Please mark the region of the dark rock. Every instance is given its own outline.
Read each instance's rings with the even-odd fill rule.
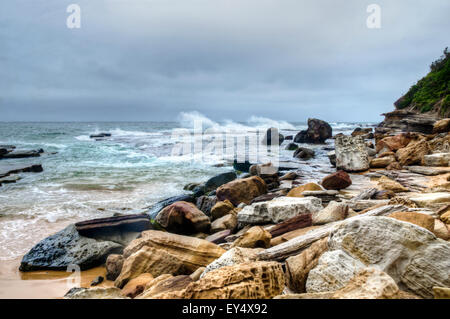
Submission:
[[[309,214],[301,214],[276,225],[273,227],[269,229],[269,232],[272,236],[272,238],[276,237],[288,232],[298,229],[308,227],[312,225],[312,215],[308,213]]]
[[[217,203],[217,199],[216,196],[202,196],[197,199],[196,204],[197,208],[207,215],[207,216],[211,216],[211,208]]]
[[[92,134],[91,133],[90,138],[98,138],[111,137],[111,133],[100,133],[98,134]]]
[[[103,282],[104,280],[105,279],[101,276],[97,276],[94,280],[93,279],[90,285],[92,286],[96,286]]]
[[[285,140],[293,140],[293,136],[291,135],[287,135],[289,136],[285,136]]]
[[[334,167],[336,167],[336,154],[334,150],[332,151],[331,151],[327,153],[327,157],[329,158],[330,164]]]
[[[284,140],[284,136],[281,134],[280,134],[278,129],[272,127],[267,130],[263,139],[262,142],[265,145],[281,145]]]
[[[405,132],[416,132],[426,134],[431,134],[433,130],[434,123],[439,119],[438,115],[431,113],[430,114],[426,113],[413,112],[408,110],[397,110],[387,113],[381,114],[385,116],[385,120],[379,124],[375,131],[377,133],[392,133],[390,134]]]
[[[106,271],[106,279],[112,281],[113,281],[120,275],[123,265],[124,259],[122,255],[114,254],[110,254],[107,258],[105,265]]]
[[[193,189],[200,185],[199,183],[188,183],[190,184],[186,184],[183,188],[183,190],[187,190],[190,191],[195,190]]]
[[[314,157],[315,156],[315,152],[312,150],[307,148],[301,147],[300,147],[294,152],[293,157],[301,159],[308,160]]]
[[[294,142],[299,143],[308,143],[317,144],[324,143],[326,139],[331,138],[332,136],[332,129],[330,125],[326,122],[321,120],[315,119],[308,119],[308,129],[300,132],[294,137]]]
[[[344,189],[350,186],[352,183],[350,176],[344,171],[337,171],[337,172],[327,176],[322,180],[322,185],[325,189],[332,190],[339,190]]]
[[[205,192],[210,192],[208,191],[214,190],[223,185],[227,183],[236,179],[237,178],[237,174],[233,171],[229,172],[228,172],[220,174],[209,179],[205,184]]]
[[[232,234],[232,231],[229,229],[224,230],[219,232],[217,232],[205,238],[207,241],[217,244],[223,243],[227,240],[224,239]]]
[[[28,151],[13,151],[8,153],[1,156],[0,159],[14,159],[21,158],[38,157],[40,156],[41,150],[32,150]]]
[[[67,270],[68,265],[76,265],[80,267],[80,270],[86,270],[100,265],[104,263],[108,255],[114,253],[121,253],[123,249],[122,245],[109,241],[100,241],[82,236],[77,231],[75,225],[70,225],[61,231],[43,240],[33,247],[23,258],[20,267],[20,271],[47,270]]]
[[[283,196],[283,194],[277,193],[269,193],[257,197],[253,199],[250,203],[251,204],[260,202],[269,201],[275,198]]]
[[[168,206],[159,212],[155,220],[160,225],[170,232],[181,234],[208,233],[211,225],[210,219],[192,203],[181,201],[179,201]]]
[[[183,194],[185,195],[174,196],[163,200],[156,203],[150,207],[148,208],[147,215],[151,217],[150,218],[154,220],[160,211],[167,206],[179,201],[191,202],[195,202],[195,198],[191,195]]]
[[[43,171],[42,165],[38,164],[39,165],[24,166],[16,165],[12,165],[6,164],[8,165],[1,165],[0,163],[0,178],[8,176],[12,174],[16,174],[26,172],[33,172],[37,173]]]
[[[253,164],[248,161],[243,162],[245,163],[239,162],[235,159],[233,163],[233,168],[238,171],[243,172],[244,172],[248,173],[250,168]]]
[[[354,136],[364,136],[368,134],[372,133],[372,128],[365,128],[357,127],[352,133],[351,135]]]
[[[9,153],[7,149],[5,148],[0,148],[0,157],[4,155]]]
[[[13,175],[9,176],[0,178],[0,187],[3,184],[15,183],[21,179],[19,176],[15,175]]]
[[[297,150],[299,146],[295,143],[289,143],[285,148],[285,150]]]

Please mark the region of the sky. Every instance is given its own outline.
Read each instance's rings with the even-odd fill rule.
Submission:
[[[182,112],[196,111],[216,121],[227,119],[245,122],[251,115],[302,123],[310,117],[331,121],[351,122],[362,121],[382,121],[381,113],[393,110],[393,103],[419,79],[428,73],[430,63],[438,58],[446,46],[450,46],[450,0],[146,0],[15,0],[0,2],[0,121],[172,121]],[[81,28],[67,28],[67,7],[72,3],[79,4]],[[366,8],[371,4],[379,4],[381,28],[368,28],[366,22],[369,15]]]

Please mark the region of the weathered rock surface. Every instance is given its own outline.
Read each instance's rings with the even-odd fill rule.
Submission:
[[[257,176],[253,176],[248,178],[243,179],[239,179],[228,183],[221,186],[216,190],[216,195],[219,201],[229,200],[235,207],[241,203],[249,204],[253,199],[266,193],[267,193],[267,188],[266,184],[263,179]]]
[[[450,170],[443,168],[426,167],[420,166],[409,166],[405,168],[410,171],[410,172],[428,176],[434,176],[449,173],[450,171]]]
[[[290,197],[303,197],[302,193],[305,191],[320,191],[324,189],[316,183],[308,183],[294,188],[290,190],[288,194],[285,196]]]
[[[106,279],[112,281],[113,281],[119,276],[123,266],[124,259],[122,255],[116,254],[111,254],[107,257],[105,265],[106,271]]]
[[[226,241],[225,239],[232,234],[232,231],[229,229],[225,229],[227,230],[220,231],[213,234],[204,239],[215,244],[220,244],[225,242]]]
[[[144,292],[135,299],[152,299],[160,294],[174,292],[182,290],[186,288],[193,281],[191,277],[186,275],[173,276],[168,274],[165,274],[160,276],[149,282],[145,288]]]
[[[111,287],[109,288],[102,288],[73,288],[67,292],[64,298],[67,299],[128,299],[122,295],[120,289]]]
[[[198,232],[208,232],[211,225],[209,218],[193,204],[188,202],[180,201],[172,204],[160,211],[155,220],[164,228],[171,232],[177,233],[190,234]]]
[[[384,190],[389,190],[395,192],[393,193],[403,192],[407,192],[410,190],[406,187],[405,187],[399,183],[385,176],[382,176],[378,181],[378,186],[382,188]]]
[[[434,153],[436,154],[425,155],[423,159],[424,165],[428,166],[441,167],[447,167],[449,166],[450,158],[450,153]]]
[[[347,204],[342,202],[331,201],[327,206],[327,207],[323,209],[318,212],[312,214],[312,221],[313,225],[320,225],[329,223],[345,219],[347,217],[349,208]]]
[[[380,154],[386,152],[395,152],[400,149],[406,147],[411,141],[414,138],[413,134],[409,133],[403,133],[393,136],[389,136],[382,139],[377,142],[376,147],[376,152]]]
[[[426,193],[418,194],[413,197],[410,198],[410,200],[417,204],[420,207],[432,206],[433,204],[448,203],[450,202],[450,193],[446,192],[438,192],[434,193]]]
[[[250,224],[279,223],[299,215],[302,214],[309,214],[317,212],[322,209],[321,200],[313,197],[305,197],[301,198],[289,197],[280,197],[271,201],[256,203],[245,207],[237,214],[239,224],[245,225]]]
[[[328,249],[327,238],[323,239],[315,242],[308,248],[298,255],[290,257],[286,259],[286,276],[287,284],[290,289],[295,292],[301,293],[306,291],[306,281],[309,273],[313,268],[317,266],[320,256]]]
[[[314,150],[308,148],[302,147],[298,147],[295,151],[293,155],[294,158],[305,159],[303,160],[308,160],[314,157],[315,155],[315,154]]]
[[[252,248],[234,247],[227,251],[220,257],[207,266],[201,275],[202,278],[206,273],[211,271],[225,266],[229,266],[246,262],[256,261],[257,253],[263,250],[260,248]]]
[[[226,215],[234,211],[234,205],[228,200],[224,200],[226,201],[221,201],[216,203],[211,209],[211,216],[213,220],[217,219]]]
[[[411,223],[424,228],[432,232],[434,231],[434,225],[435,223],[434,218],[428,215],[420,213],[414,212],[397,212],[390,214],[389,217],[399,220]]]
[[[270,234],[274,237],[279,236],[285,233],[298,229],[308,227],[312,225],[312,218],[311,214],[302,214],[297,216],[296,216],[274,226],[269,229]]]
[[[344,171],[336,171],[338,172],[329,175],[324,178],[321,183],[324,188],[328,190],[339,190],[344,189],[348,187],[352,184],[352,181],[349,175]]]
[[[332,136],[332,129],[330,125],[326,122],[321,120],[315,119],[308,119],[308,129],[300,132],[294,137],[294,142],[299,143],[311,143],[315,144],[324,143],[326,139],[331,138]]]
[[[433,287],[434,299],[450,299],[450,288],[446,287]]]
[[[433,128],[433,133],[445,133],[450,131],[450,118],[445,118],[434,123]]]
[[[434,228],[433,232],[436,236],[436,237],[440,238],[444,240],[449,240],[450,238],[450,227],[447,227],[445,223],[438,219],[437,218],[434,222]]]
[[[396,156],[400,165],[403,166],[422,165],[423,163],[424,156],[430,153],[430,148],[427,141],[424,139],[418,139],[420,140],[410,142],[406,147],[400,149],[396,152]]]
[[[122,295],[123,295],[130,298],[134,298],[140,294],[144,291],[147,284],[155,278],[149,273],[143,273],[137,277],[132,279],[123,287],[122,291]]]
[[[211,225],[211,233],[214,233],[229,229],[229,230],[233,231],[236,229],[238,222],[236,214],[232,213],[233,214],[228,214],[220,218],[215,220]]]
[[[270,247],[270,241],[272,237],[270,233],[262,227],[258,226],[253,226],[240,237],[235,241],[233,242],[232,247],[255,248],[266,248]]]
[[[284,287],[285,282],[284,275],[281,264],[274,262],[250,262],[229,266],[222,267],[208,273],[199,280],[191,283],[184,290],[171,293],[160,294],[154,297],[165,299],[179,298],[188,299],[270,299],[280,294]]]
[[[82,271],[84,270],[98,266],[104,263],[108,255],[114,253],[120,253],[123,249],[122,245],[109,241],[100,241],[86,237],[80,236],[76,230],[75,225],[70,225],[61,231],[43,240],[34,246],[23,258],[20,267],[20,271],[28,271],[45,269],[50,270],[66,270],[69,265],[78,265]]]
[[[450,274],[448,270],[450,266],[450,243],[436,238],[434,234],[413,224],[386,217],[359,217],[342,224],[329,236],[329,249],[334,250],[341,250],[356,260],[369,266],[374,266],[385,272],[392,277],[400,288],[404,287],[418,295],[427,298],[433,298],[432,286],[441,286],[445,287],[450,285]]]
[[[369,164],[371,168],[385,168],[390,164],[396,162],[396,160],[394,156],[384,156],[386,157],[375,158],[371,160]]]
[[[349,172],[357,172],[364,171],[369,169],[369,160],[366,146],[363,139],[359,136],[355,137],[344,136],[340,136],[335,139],[336,166],[338,170],[343,170]]]

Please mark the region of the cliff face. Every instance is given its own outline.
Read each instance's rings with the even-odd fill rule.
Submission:
[[[396,110],[383,114],[385,119],[376,130],[379,133],[414,132],[419,132],[427,134],[432,132],[434,122],[439,119],[450,117],[450,53],[446,47],[443,55],[437,60],[431,64],[429,73],[409,89],[409,91],[394,103]]]

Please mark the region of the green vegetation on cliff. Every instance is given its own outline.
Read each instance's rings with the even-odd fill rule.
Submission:
[[[448,52],[448,48],[446,48],[443,55],[437,60],[431,64],[429,73],[415,84],[410,89],[407,93],[394,103],[397,109],[401,109],[408,108],[417,110],[423,113],[431,111],[437,112],[442,116],[446,117],[450,111],[450,52]]]

